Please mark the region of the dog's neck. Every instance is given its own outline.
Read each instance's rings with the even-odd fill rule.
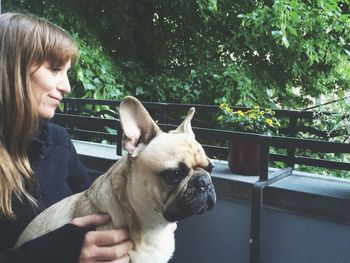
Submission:
[[[91,208],[94,212],[102,213],[106,213],[110,215],[112,219],[113,228],[116,228],[129,225],[130,223],[134,226],[136,222],[131,223],[130,220],[135,220],[135,214],[130,205],[130,203],[125,192],[126,190],[126,175],[129,169],[126,155],[117,162],[104,174],[97,178],[86,193],[86,197],[90,200]],[[121,216],[120,211],[124,211]]]
[[[146,220],[143,216],[136,213],[131,204],[127,192],[128,184],[130,184],[128,176],[131,174],[130,168],[131,166],[129,156],[124,156],[116,163],[104,174],[97,178],[90,189],[87,192],[87,197],[90,201],[93,210],[102,213],[108,213],[112,219],[112,227],[115,228],[126,226],[130,227],[129,228],[130,233],[136,240],[142,231],[143,234],[148,233],[146,236],[153,236],[153,233],[161,231],[171,224],[167,222],[162,218],[157,220],[162,222],[156,222],[150,219]],[[119,211],[124,211],[122,216]]]

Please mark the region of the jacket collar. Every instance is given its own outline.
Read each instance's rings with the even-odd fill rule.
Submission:
[[[32,136],[30,140],[28,149],[27,150],[27,154],[30,162],[32,165],[34,161],[35,163],[35,160],[39,160],[40,156],[42,157],[44,153],[45,148],[50,144],[51,144],[51,140],[49,136],[48,122],[44,120],[40,120],[38,128]]]
[[[31,138],[31,144],[33,143],[37,143],[41,145],[42,146],[46,146],[50,144],[51,142],[49,137],[48,122],[47,120],[40,119],[39,123],[38,128],[34,133]]]

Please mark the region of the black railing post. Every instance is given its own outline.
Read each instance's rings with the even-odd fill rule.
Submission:
[[[63,111],[64,116],[63,123],[63,127],[67,128],[68,126],[69,110],[69,103],[66,99],[64,102]]]
[[[296,137],[296,136],[298,132],[298,116],[293,115],[290,119],[289,128],[289,134],[287,134],[291,137]],[[290,167],[294,168],[295,164],[295,161],[296,147],[291,146],[287,148],[287,166]]]
[[[264,181],[268,180],[268,176],[269,160],[269,154],[270,138],[268,137],[264,137],[264,138],[260,145],[260,170],[259,179],[260,181]]]
[[[251,229],[250,238],[250,256],[249,263],[260,263],[261,261],[260,257],[261,251],[261,216],[263,200],[263,186],[266,181],[257,181],[253,186],[252,192],[251,215],[251,226],[250,231]]]
[[[67,114],[73,115],[77,115],[77,104],[75,100],[77,100],[72,98],[68,100]],[[66,121],[67,125],[66,128],[68,128],[72,134],[74,131],[74,124],[72,120],[71,119]]]
[[[253,186],[252,192],[251,211],[251,216],[250,251],[250,263],[260,263],[261,245],[261,216],[263,201],[263,190],[268,180],[269,154],[270,137],[263,137],[260,146],[260,167],[259,180]]]
[[[120,156],[122,155],[123,145],[122,147],[123,132],[120,121],[118,119],[117,124],[117,129],[116,146],[116,154]]]
[[[264,189],[270,185],[279,181],[285,178],[291,174],[293,170],[290,166],[286,168],[275,172],[271,175],[271,179],[265,180],[260,180],[256,182],[253,186],[252,193],[251,218],[251,222],[250,245],[250,254],[249,263],[262,263],[261,256],[261,248],[262,240],[261,242],[262,212],[264,192]]]
[[[269,147],[271,143],[271,137],[262,136],[261,140],[260,157],[260,169],[259,180],[253,185],[252,190],[251,213],[251,220],[250,245],[250,256],[249,263],[262,263],[261,256],[261,232],[262,212],[264,192],[264,188],[290,175],[293,169],[294,168],[289,167],[275,172],[271,175],[271,180],[269,177]]]

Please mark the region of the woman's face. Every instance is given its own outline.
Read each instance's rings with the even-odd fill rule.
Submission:
[[[71,66],[71,61],[69,61],[62,66],[57,68],[53,66],[48,62],[46,62],[39,67],[39,69],[37,65],[33,65],[30,69],[30,85],[33,94],[38,106],[38,113],[40,118],[49,119],[53,117],[56,109],[60,103],[65,93],[69,93],[71,89],[69,81],[67,74]]]

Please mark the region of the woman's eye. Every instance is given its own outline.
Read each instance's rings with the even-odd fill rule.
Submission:
[[[56,73],[60,71],[62,69],[60,68],[51,68],[51,71]]]

